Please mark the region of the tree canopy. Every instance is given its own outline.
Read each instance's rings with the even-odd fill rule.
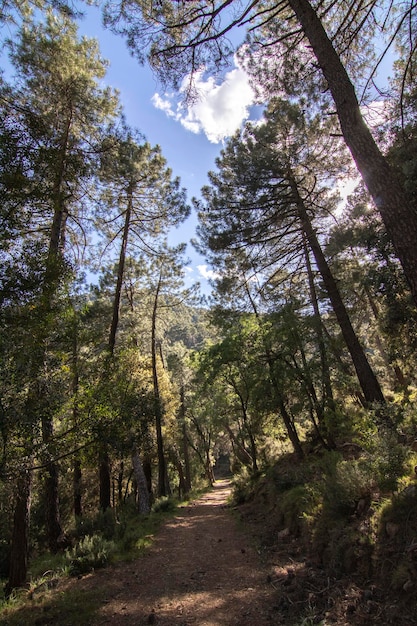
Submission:
[[[185,498],[196,488],[214,483],[220,460],[247,486],[274,474],[283,458],[288,465],[297,518],[308,516],[318,535],[338,531],[359,514],[348,498],[382,501],[413,484],[416,380],[417,219],[415,209],[416,158],[414,3],[407,0],[394,10],[393,3],[290,0],[275,2],[212,1],[103,2],[105,24],[124,35],[137,58],[148,61],[166,83],[189,79],[188,97],[192,98],[195,71],[224,70],[242,32],[239,54],[264,110],[261,119],[247,124],[225,142],[206,185],[193,203],[199,222],[195,244],[215,272],[210,299],[200,300],[198,286],[186,287],[186,242],[172,245],[169,231],[184,224],[191,211],[185,190],[159,148],[148,143],[145,130],[129,126],[116,91],[105,85],[107,65],[96,41],[79,37],[75,20],[77,8],[59,2],[5,3],[0,20],[15,20],[14,41],[3,41],[12,65],[0,85],[0,552],[7,593],[26,583],[31,560],[45,552],[63,556],[83,536],[93,543],[113,538],[133,550],[126,519],[140,525],[153,509],[167,506],[173,493]],[[368,94],[379,60],[371,52],[375,37],[386,36],[386,45],[398,43],[402,58],[396,64],[384,133],[369,130],[361,111],[359,92]],[[339,193],[340,182],[352,174],[352,156],[363,179],[343,205]],[[333,519],[328,511],[332,501],[341,507]],[[371,521],[367,538],[374,541],[376,521]]]

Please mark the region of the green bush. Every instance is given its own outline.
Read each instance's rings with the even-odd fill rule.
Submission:
[[[372,456],[372,464],[375,470],[375,474],[377,482],[382,491],[396,491],[399,479],[405,473],[405,469],[408,451],[404,446],[399,443],[395,435],[389,431],[385,433],[381,433],[374,440],[374,445],[370,452]]]
[[[176,501],[173,499],[165,496],[156,500],[152,507],[152,513],[158,513],[173,512],[176,507]]]
[[[308,514],[310,506],[310,495],[307,489],[304,485],[299,485],[287,491],[280,496],[279,505],[283,521],[285,527],[289,529],[293,535],[299,534],[302,530],[306,514]]]
[[[371,492],[375,482],[373,477],[366,465],[362,460],[351,460],[345,461],[339,453],[335,452],[328,452],[322,461],[323,475],[323,479],[320,489],[322,491],[323,503],[323,507],[329,514],[335,518],[343,518],[353,513],[359,500],[367,495]]]
[[[100,511],[94,518],[90,517],[82,517],[77,519],[76,525],[75,536],[78,538],[98,534],[102,535],[105,539],[110,540],[114,538],[120,531],[115,516],[114,510],[109,508],[105,511]]]
[[[113,542],[108,541],[99,535],[87,535],[74,547],[66,551],[66,560],[68,564],[70,575],[77,576],[105,566],[109,561],[115,550],[115,546]]]

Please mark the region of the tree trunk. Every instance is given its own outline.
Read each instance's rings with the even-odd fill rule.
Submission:
[[[303,245],[308,277],[310,297],[312,303],[314,315],[314,329],[316,334],[318,347],[320,356],[322,377],[322,415],[325,416],[326,405],[333,415],[336,413],[336,407],[334,399],[330,373],[329,363],[323,333],[323,328],[314,279],[307,242],[306,234],[303,231]],[[336,448],[335,444],[325,419],[319,421],[319,424],[324,431],[327,442],[332,449]]]
[[[393,372],[394,380],[394,388],[406,391],[409,383],[406,378],[401,368],[396,364],[391,362],[391,360],[385,349],[383,341],[380,336],[378,329],[374,334],[374,339],[380,354],[388,370]],[[379,328],[379,313],[377,305],[366,283],[363,287],[378,328]]]
[[[280,412],[282,418],[295,453],[298,458],[302,459],[304,455],[299,437],[293,421],[286,408],[284,399],[281,392],[279,384],[274,373],[274,366],[270,348],[264,339],[263,341],[268,365],[269,377],[274,395],[278,405]],[[256,317],[260,321],[260,317],[255,302],[252,297],[249,289],[247,283],[245,283],[245,288]]]
[[[72,390],[73,400],[72,419],[74,431],[77,432],[79,417],[78,397],[79,391],[78,351],[78,336],[77,313],[73,306],[73,332],[71,368],[72,372]],[[76,454],[73,461],[73,512],[76,520],[82,516],[82,470],[80,457]]]
[[[284,399],[282,395],[279,391],[276,382],[275,384],[275,391],[277,398],[278,406],[293,448],[296,455],[300,460],[304,458],[304,454],[298,434],[292,419],[286,407]]]
[[[184,495],[188,495],[191,490],[191,470],[188,439],[187,428],[185,417],[185,399],[184,388],[182,384],[180,392],[180,398],[181,402],[180,411],[182,427],[182,449],[184,461],[184,488],[185,490]]]
[[[46,526],[48,545],[49,549],[52,553],[56,553],[59,548],[59,541],[63,534],[60,519],[59,505],[58,476],[58,466],[55,462],[51,462],[47,465],[44,487],[45,491],[46,521]]]
[[[327,403],[332,412],[336,409],[334,401],[333,392],[331,381],[329,364],[323,334],[323,328],[313,273],[311,265],[310,256],[307,244],[307,238],[303,231],[303,244],[307,270],[310,297],[314,313],[314,329],[316,334],[320,357],[322,373],[323,387],[323,398],[324,396],[323,407]]]
[[[51,453],[49,449],[53,434],[53,425],[51,416],[48,413],[48,408],[45,408],[41,418],[42,426],[42,439],[47,451],[44,456],[46,467],[44,471],[44,498],[45,514],[46,534],[49,550],[54,553],[58,551],[59,545],[59,538],[63,535],[61,524],[59,509],[59,492],[58,488],[59,480],[59,471],[57,462],[51,459]],[[46,391],[40,392],[42,397],[46,397]]]
[[[82,517],[82,472],[80,459],[76,456],[74,460],[73,467],[73,506],[74,516],[76,519]]]
[[[130,224],[132,208],[132,195],[133,191],[129,187],[128,194],[128,202],[126,211],[122,242],[119,255],[118,271],[116,289],[113,304],[113,311],[111,327],[109,337],[109,350],[111,355],[113,355],[116,341],[116,336],[119,320],[119,311],[120,307],[121,293],[123,282],[126,253]]]
[[[185,475],[183,465],[178,451],[176,449],[172,450],[172,460],[175,467],[178,473],[179,484],[178,491],[178,497],[180,498],[185,497],[187,492],[186,490]]]
[[[137,447],[135,446],[133,450],[132,457],[132,463],[134,471],[138,492],[138,505],[139,513],[145,515],[149,514],[151,509],[147,481]]]
[[[363,394],[368,403],[378,402],[384,404],[385,400],[378,381],[367,359],[363,349],[352,326],[349,316],[340,295],[338,287],[323,253],[315,232],[313,228],[302,198],[299,193],[297,185],[290,172],[288,178],[294,199],[297,206],[300,220],[304,231],[307,237],[319,271],[324,283],[331,303],[347,347],[351,356]]]
[[[45,273],[45,281],[43,291],[45,302],[46,315],[50,312],[61,275],[68,211],[65,205],[63,188],[65,175],[67,153],[70,131],[73,119],[72,114],[72,109],[70,109],[61,141],[61,147],[58,160],[53,193],[53,205],[54,213],[50,232],[48,254]],[[41,410],[41,417],[42,437],[46,451],[44,459],[46,466],[44,484],[44,496],[46,529],[48,545],[51,552],[57,552],[59,545],[59,539],[63,533],[60,520],[59,503],[59,471],[57,463],[50,458],[54,455],[50,450],[54,430],[53,419],[49,412],[48,407],[43,406]],[[39,387],[39,405],[43,398],[47,397],[47,392]],[[43,342],[39,341],[41,347]]]
[[[111,476],[109,456],[108,457],[107,447],[103,446],[100,452],[99,459],[99,502],[100,510],[104,511],[111,507]]]
[[[226,424],[225,427],[229,435],[231,442],[234,447],[234,451],[239,461],[244,465],[248,467],[251,466],[253,467],[253,460],[250,453],[246,450],[245,446],[241,443],[233,432],[230,426]],[[207,452],[207,458],[209,458],[208,451]]]
[[[296,15],[311,46],[328,84],[334,100],[343,136],[366,186],[376,205],[402,266],[416,305],[417,301],[417,213],[415,208],[409,203],[399,180],[380,151],[363,119],[353,85],[319,18],[308,0],[288,0],[289,4]]]
[[[14,513],[10,560],[9,578],[5,588],[6,596],[10,595],[11,591],[16,588],[20,587],[26,582],[28,563],[29,534],[32,473],[30,469],[22,469],[17,481],[16,497],[16,501]]]
[[[241,404],[242,412],[242,416],[245,429],[249,438],[250,448],[250,453],[252,461],[252,468],[253,472],[258,472],[257,453],[257,447],[255,439],[247,412],[245,403],[239,393],[239,397]]]
[[[152,474],[152,464],[150,458],[146,455],[143,461],[143,468],[146,480],[148,492],[149,493],[151,504],[153,501],[153,497]]]
[[[162,426],[162,407],[159,389],[159,384],[157,366],[156,324],[159,292],[161,287],[162,275],[160,275],[155,295],[152,317],[151,343],[152,357],[153,386],[154,394],[155,423],[156,427],[158,462],[158,497],[167,496],[166,479],[167,472],[163,441]]]

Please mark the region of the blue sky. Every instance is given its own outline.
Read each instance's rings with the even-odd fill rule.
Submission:
[[[221,83],[203,75],[198,76],[199,90],[204,97],[191,108],[186,109],[182,106],[179,94],[164,93],[148,66],[140,65],[130,54],[123,39],[102,28],[100,11],[91,7],[79,24],[79,34],[98,39],[102,56],[110,62],[105,82],[118,90],[128,123],[141,131],[152,145],[159,144],[173,174],[180,177],[182,186],[187,189],[189,201],[194,196],[198,197],[202,186],[207,183],[207,172],[215,167],[214,161],[221,149],[223,140],[232,134],[251,113],[259,115],[258,109],[251,107],[253,95],[243,71],[237,67],[231,67]],[[210,270],[205,261],[188,242],[194,237],[197,218],[193,213],[188,221],[171,236],[171,243],[187,242],[187,257],[191,260],[187,270],[187,284],[198,280],[201,284],[203,293],[207,293],[209,289],[207,280]]]

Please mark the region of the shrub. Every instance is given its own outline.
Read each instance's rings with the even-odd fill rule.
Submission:
[[[99,535],[95,535],[89,536],[87,535],[73,548],[66,550],[66,559],[68,563],[70,575],[77,576],[105,566],[109,561],[115,549],[114,543],[108,541]]]
[[[160,498],[153,504],[152,508],[152,512],[154,513],[173,512],[176,507],[176,501],[171,498],[165,496]]]
[[[320,487],[323,499],[323,507],[327,513],[336,518],[343,518],[353,513],[358,502],[362,498],[367,496],[371,492],[375,482],[371,473],[362,460],[353,460],[345,461],[337,452],[330,452],[323,458],[322,465],[324,472],[323,481]]]
[[[302,531],[303,525],[305,522],[305,517],[309,512],[311,496],[304,485],[299,485],[287,491],[280,496],[279,505],[284,524],[284,526],[290,530],[292,534],[297,535]]]

